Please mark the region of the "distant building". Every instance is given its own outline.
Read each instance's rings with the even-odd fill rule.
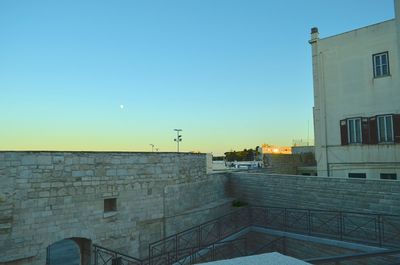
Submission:
[[[292,154],[292,152],[291,147],[282,147],[265,144],[263,144],[262,147],[262,153],[265,154]]]
[[[310,153],[314,154],[315,152],[315,147],[313,146],[294,146],[290,149],[292,150],[292,154],[303,154]]]
[[[390,20],[337,35],[321,39],[317,28],[312,28],[311,37],[314,90],[314,113],[315,147],[318,175],[325,176],[379,179],[398,179],[400,172],[400,61],[400,0],[395,0],[395,18]]]

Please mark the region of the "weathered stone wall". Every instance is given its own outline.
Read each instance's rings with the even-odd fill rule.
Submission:
[[[197,225],[208,221],[214,218],[209,217],[218,217],[232,210],[232,198],[226,197],[225,188],[227,179],[224,175],[214,174],[210,174],[208,180],[195,183],[176,185],[171,185],[166,188],[165,197],[166,207],[165,205],[166,215],[166,235],[168,236],[180,230],[180,231],[185,230]]]
[[[253,173],[226,173],[229,179],[228,183],[230,196],[234,197],[254,205],[318,209],[352,211],[394,214],[400,214],[400,182],[390,180],[386,181],[380,180],[353,179],[326,177],[263,174]]]
[[[182,212],[224,198],[224,183],[220,181],[222,177],[206,176],[206,158],[204,154],[166,153],[45,152],[0,152],[0,263],[18,260],[20,264],[45,264],[46,246],[65,238],[86,238],[97,244],[136,256],[145,256],[148,243],[164,237],[166,232],[166,217],[176,217],[182,209]],[[104,213],[104,200],[108,198],[117,198],[117,210]],[[214,189],[216,195],[211,197],[209,192],[191,186],[199,187],[200,183]],[[205,218],[213,219],[215,212],[207,214],[208,209],[204,209]],[[175,233],[180,227],[169,226],[168,234]],[[189,188],[191,195],[180,194]],[[168,194],[172,189],[175,194]],[[175,207],[181,204],[181,208]]]

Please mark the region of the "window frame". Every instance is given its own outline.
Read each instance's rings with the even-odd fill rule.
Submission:
[[[348,140],[348,144],[362,144],[363,139],[362,134],[362,119],[361,117],[357,117],[355,118],[350,118],[346,119],[347,127]],[[359,127],[358,125],[360,139],[357,139],[357,119],[359,122]],[[350,122],[353,122],[354,126],[354,130],[352,132],[350,129]],[[353,137],[355,140],[353,143],[352,140],[352,135],[355,137]],[[357,141],[358,140],[360,141]]]
[[[389,57],[389,53],[390,52],[387,51],[378,53],[372,55],[373,67],[373,74],[374,78],[378,78],[390,76],[390,68]],[[387,73],[385,74],[383,74],[382,67],[383,65],[387,65]],[[382,56],[385,55],[386,55],[386,60],[387,60],[386,64],[383,64],[382,61]],[[378,65],[376,65],[376,59],[375,58],[379,57],[380,59],[380,64]],[[381,71],[381,73],[379,76],[377,73],[377,67],[380,67]]]
[[[377,129],[378,143],[394,143],[394,132],[393,115],[391,114],[388,114],[384,115],[380,115],[376,116],[377,122]],[[387,120],[385,119],[388,117],[390,117],[391,121],[391,135],[392,139],[390,140],[388,140]],[[381,123],[380,119],[383,118],[384,122],[385,138],[383,142],[381,139]]]

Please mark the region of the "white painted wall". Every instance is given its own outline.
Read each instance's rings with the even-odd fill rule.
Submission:
[[[397,14],[397,19],[387,21],[323,39],[317,39],[315,32],[311,42],[313,53],[314,96],[314,113],[316,158],[318,166],[318,175],[327,175],[341,177],[347,177],[348,172],[367,173],[367,178],[380,178],[379,173],[397,173],[400,178],[400,145],[355,145],[341,146],[340,133],[340,120],[353,117],[368,117],[383,114],[400,113],[400,89],[399,66],[400,56],[399,52],[400,46],[400,19]],[[372,54],[389,51],[390,77],[374,78],[373,69]],[[400,0],[395,0],[397,13],[400,14]]]

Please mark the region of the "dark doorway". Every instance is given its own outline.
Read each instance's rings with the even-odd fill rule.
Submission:
[[[67,238],[54,243],[48,246],[47,249],[46,265],[90,265],[91,255],[91,240],[84,238]]]

